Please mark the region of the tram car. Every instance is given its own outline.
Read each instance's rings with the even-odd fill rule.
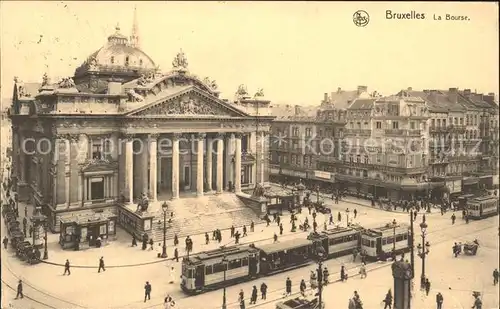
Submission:
[[[366,229],[361,232],[361,243],[360,248],[366,255],[367,259],[372,260],[384,259],[391,255],[395,247],[395,254],[401,254],[409,251],[411,243],[409,225],[398,223],[389,223],[384,226],[371,229]]]
[[[256,247],[260,252],[260,265],[261,275],[268,275],[296,268],[307,264],[314,256],[314,250],[313,241],[308,239],[293,239],[286,241],[261,245]]]
[[[182,262],[181,289],[188,294],[195,294],[206,291],[213,290],[257,277],[260,273],[259,264],[259,250],[253,247],[243,246],[232,246],[230,247],[222,247],[215,250],[203,252],[184,258]]]
[[[491,216],[497,215],[499,211],[499,204],[498,197],[492,196],[485,196],[481,197],[478,197],[467,200],[467,211],[469,218],[476,219],[482,219]]]
[[[332,229],[327,230],[320,233],[311,233],[308,238],[316,242],[320,242],[328,257],[331,258],[347,255],[352,253],[354,249],[358,250],[361,242],[361,234],[362,228],[358,226],[354,226],[347,227],[342,227],[338,226]]]

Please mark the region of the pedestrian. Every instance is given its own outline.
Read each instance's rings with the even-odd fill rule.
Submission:
[[[425,287],[426,295],[428,296],[431,286],[431,284],[428,278],[426,278],[425,281]]]
[[[365,263],[362,263],[360,267],[359,274],[360,274],[360,278],[363,279],[367,277],[367,271],[366,273]]]
[[[235,244],[239,244],[240,235],[239,231],[236,231],[235,235],[234,233],[235,240]]]
[[[174,246],[177,246],[179,242],[177,234],[175,234],[174,237]]]
[[[4,248],[5,249],[7,249],[9,240],[7,236],[5,236],[2,242],[3,242]]]
[[[242,289],[241,288],[238,296],[238,301],[244,300],[244,293]]]
[[[323,270],[323,284],[326,286],[329,282],[329,272],[326,266],[325,266]]]
[[[174,258],[176,262],[179,262],[179,250],[178,252],[176,247],[174,250]]]
[[[30,225],[29,230],[29,237],[33,237],[32,236],[34,230],[32,225]]]
[[[261,298],[262,300],[266,300],[267,289],[267,285],[263,282],[260,287],[261,294]]]
[[[212,236],[212,240],[216,240],[217,232],[216,228],[214,231],[213,229]]]
[[[281,224],[279,225],[280,235],[283,235],[283,225]]]
[[[252,219],[250,226],[250,231],[253,232],[254,232],[254,223]]]
[[[329,220],[329,225],[331,225],[335,222],[333,222],[333,217],[332,213],[330,213]]]
[[[209,236],[207,232],[205,233],[205,237],[206,245],[210,244],[209,243],[209,239],[210,241]]]
[[[303,278],[300,283],[300,292],[303,297],[305,297],[306,285],[305,281],[304,280]]]
[[[28,215],[28,213],[27,206],[25,206],[24,209],[24,213],[25,219]]]
[[[451,217],[452,223],[453,226],[455,223],[456,217],[454,213],[453,213]]]
[[[246,225],[243,225],[243,237],[247,236],[247,230]]]
[[[442,309],[442,306],[444,299],[441,293],[439,291],[436,296],[436,301],[437,309]]]
[[[273,238],[274,239],[274,243],[275,243],[278,241],[278,237],[275,232]]]
[[[235,234],[235,228],[233,224],[230,229],[230,237],[233,238]]]
[[[152,238],[149,240],[150,250],[154,250],[154,242]]]
[[[145,300],[149,300],[151,299],[151,295],[152,287],[151,285],[147,280],[146,283],[144,287],[145,292],[144,301],[145,302],[147,301]]]
[[[63,275],[66,275],[67,272],[69,276],[70,274],[71,276],[70,267],[70,263],[68,259],[67,259],[64,266],[64,271]]]
[[[286,292],[285,296],[290,296],[292,293],[292,283],[289,277],[287,277],[286,282]]]
[[[171,265],[170,272],[170,279],[169,283],[172,284],[174,283],[175,279],[175,268],[172,266]]]
[[[171,296],[169,295],[167,295],[164,300],[164,309],[171,309],[173,300]]]
[[[254,285],[252,289],[250,304],[256,304],[257,297],[258,293],[256,286]]]
[[[316,271],[311,271],[310,278],[310,285],[311,289],[316,289],[318,285],[318,283]]]
[[[345,268],[342,264],[341,268],[340,275],[341,278],[340,278],[342,282],[344,282],[346,278],[346,275]]]
[[[280,219],[279,213],[276,218],[276,222],[278,226],[279,226],[281,222],[281,217]]]
[[[138,246],[137,245],[137,241],[135,235],[132,235],[132,247]]]
[[[104,271],[106,270],[105,267],[104,261],[102,255],[99,261],[99,264],[98,273],[100,273],[101,269]]]
[[[341,214],[339,210],[338,215],[338,220],[340,224],[341,221]]]
[[[22,280],[19,280],[18,283],[17,287],[17,291],[16,298],[14,299],[18,299],[20,297],[21,299],[24,298],[23,291],[23,287]]]
[[[354,248],[352,252],[353,258],[353,262],[355,262],[358,254],[358,252],[356,248]]]
[[[384,304],[384,309],[391,309],[392,305],[393,296],[392,295],[391,289],[389,289],[383,301],[385,305]]]
[[[499,273],[498,269],[495,269],[493,272],[493,285],[496,286],[498,284],[499,280]]]
[[[323,226],[325,232],[327,229],[327,223],[325,220]]]
[[[241,299],[240,302],[240,309],[245,309],[245,303],[244,299]]]
[[[355,220],[358,215],[358,211],[355,207],[354,210],[354,218]]]

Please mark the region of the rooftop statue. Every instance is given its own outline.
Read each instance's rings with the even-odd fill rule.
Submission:
[[[93,56],[94,57],[90,57],[87,61],[88,68],[90,71],[97,70],[98,66],[97,59]]]
[[[216,91],[218,88],[218,86],[215,80],[210,80],[210,78],[209,77],[205,77],[203,80],[203,83],[207,85],[212,91]]]
[[[184,68],[182,69],[187,69],[188,65],[188,62],[186,57],[184,53],[181,48],[181,51],[177,54],[172,63],[172,65],[175,69],[179,69]]]
[[[254,97],[264,97],[264,90],[261,88],[255,93]]]
[[[42,78],[42,86],[45,86],[49,85],[50,81],[50,79],[47,74],[48,73],[44,73],[43,77]]]
[[[58,85],[61,88],[74,88],[75,86],[75,84],[72,78],[68,77],[64,78],[58,83]]]
[[[248,92],[246,86],[244,84],[240,84],[238,87],[237,92],[236,90],[236,95],[238,98],[242,98],[243,97],[248,96]]]
[[[256,198],[264,197],[265,192],[265,188],[261,185],[263,184],[256,184],[256,185],[253,191],[252,196],[253,197],[258,197]]]

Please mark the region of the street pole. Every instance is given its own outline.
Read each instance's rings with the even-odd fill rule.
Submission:
[[[224,283],[223,290],[223,298],[222,309],[227,309],[226,298],[226,274],[227,266],[226,262],[227,262],[226,258],[224,257],[222,261],[225,267],[224,269],[223,280],[223,285]]]
[[[393,252],[395,255],[396,249],[396,224],[393,223]]]
[[[414,263],[414,235],[413,214],[413,208],[410,212],[410,228],[411,232],[410,245],[410,256],[411,262],[412,276],[414,277],[415,272]]]
[[[322,309],[322,290],[323,286],[322,281],[322,262],[323,261],[319,260],[318,273],[318,277],[317,275],[318,281],[318,299],[319,309]],[[321,273],[321,277],[320,275]]]
[[[422,260],[422,264],[421,281],[421,286],[423,287],[425,283],[425,255],[426,257],[425,250],[425,233],[422,233],[422,257],[421,255]]]
[[[163,242],[162,253],[161,257],[164,258],[168,257],[167,256],[166,247],[166,213],[167,213],[165,209],[163,212],[164,217],[163,215]]]
[[[48,259],[48,255],[47,240],[47,233],[48,227],[46,222],[44,225],[44,252],[43,259],[46,260]]]

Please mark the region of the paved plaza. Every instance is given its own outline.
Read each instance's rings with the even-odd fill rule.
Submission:
[[[167,240],[169,259],[165,260],[156,258],[157,251],[144,251],[137,247],[132,248],[130,236],[124,232],[119,232],[118,240],[103,248],[80,251],[63,251],[56,242],[58,235],[49,235],[49,259],[45,263],[29,266],[19,261],[10,249],[2,252],[2,280],[13,288],[19,276],[25,283],[25,295],[34,299],[12,300],[14,296],[8,288],[2,298],[7,303],[22,304],[24,308],[41,308],[45,305],[37,304],[34,300],[59,308],[159,308],[166,294],[172,295],[177,301],[179,308],[219,308],[221,300],[221,290],[187,298],[180,290],[178,281],[169,285],[170,267],[174,266],[176,279],[181,274],[180,264],[171,260],[173,253],[173,240]],[[435,213],[428,215],[429,239],[432,245],[427,270],[433,284],[432,290],[447,290],[443,294],[448,303],[466,304],[472,290],[485,291],[485,305],[490,298],[491,272],[495,268],[498,249],[497,239],[490,236],[497,231],[498,218],[492,218],[467,224],[460,220],[452,227],[449,213],[442,215]],[[365,281],[355,278],[360,262],[352,263],[352,256],[326,261],[333,278],[337,278],[341,263],[348,268],[352,278],[346,283],[337,283],[325,289],[325,300],[343,307],[355,288],[359,291],[364,302],[378,308],[385,292],[391,283],[389,263],[374,263],[367,266],[370,273]],[[248,298],[253,285],[259,286],[263,280],[269,287],[268,299],[273,301],[271,305],[262,305],[262,308],[272,307],[274,302],[282,298],[285,280],[289,275],[297,292],[300,279],[308,279],[309,270],[314,269],[312,265],[307,267],[227,288],[229,308],[237,307],[237,293],[243,288]],[[358,209],[358,216],[350,221],[371,227],[387,223],[393,219],[408,222],[407,213],[385,211],[342,201],[338,204],[325,200],[333,210],[335,221],[338,210],[342,213],[343,220],[340,224],[345,225],[345,208]],[[457,259],[450,258],[452,241],[464,241],[479,238],[482,244],[478,257],[461,256]],[[268,227],[264,224],[257,224],[254,232],[241,239],[241,243],[271,243],[274,233],[280,235],[276,222]],[[290,239],[306,237],[307,233],[302,232],[290,233],[289,216],[285,215],[281,218],[284,226],[284,235],[278,237],[280,241]],[[218,244],[211,242],[205,246],[204,234],[192,236],[195,252],[218,248]],[[144,281],[150,281],[153,287],[152,300],[146,303],[142,302]],[[71,276],[63,276],[63,267],[56,264],[63,264],[68,258],[73,266]],[[98,260],[102,255],[108,268],[105,273],[97,273]],[[415,297],[415,302],[419,301],[426,306],[433,301],[434,294],[427,297]],[[223,231],[223,245],[232,242],[228,231]],[[319,228],[328,218],[318,213]],[[179,253],[183,254],[184,238],[180,238]],[[122,293],[107,293],[110,286]],[[303,220],[308,213],[305,207],[299,220]],[[416,269],[419,276],[420,262],[417,257]],[[20,214],[25,215],[22,204]],[[449,263],[454,263],[455,267],[448,267]]]

